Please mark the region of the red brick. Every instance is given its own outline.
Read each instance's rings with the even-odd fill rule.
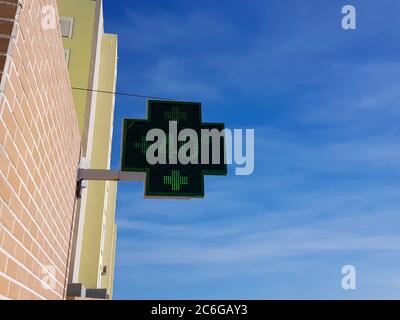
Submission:
[[[7,56],[4,54],[0,54],[0,72],[3,72],[6,62]],[[0,22],[0,27],[1,25],[1,20]]]
[[[1,120],[0,123],[0,144],[3,145],[5,144],[5,142],[7,134],[7,128],[3,122]]]
[[[0,38],[0,53],[7,53],[8,51],[10,40],[9,38]]]
[[[12,189],[17,193],[19,192],[20,182],[21,184],[20,179],[17,175],[17,173],[15,169],[11,166],[9,172],[8,178],[8,182],[10,183]]]
[[[6,228],[10,231],[12,231],[14,227],[15,219],[15,218],[12,211],[8,208],[7,207],[3,207],[0,218],[1,223],[3,224],[5,228]]]
[[[19,297],[19,286],[12,282],[10,282],[9,291],[8,295],[10,299],[17,300]]]
[[[11,236],[10,236],[5,232],[3,232],[3,236],[1,245],[4,250],[11,255],[13,255],[15,252],[16,245],[15,240],[13,240]]]
[[[18,264],[11,259],[9,259],[7,264],[6,273],[11,277],[16,280],[18,271],[19,267]]]
[[[17,259],[20,263],[24,263],[25,262],[25,258],[26,252],[24,248],[21,245],[17,244],[16,247],[15,259]],[[18,273],[20,274],[19,276],[21,277],[21,273],[24,273],[23,268],[20,268]],[[17,276],[17,280],[21,282],[21,279],[18,279],[18,274]]]
[[[10,163],[6,156],[5,152],[0,152],[0,170],[3,174],[6,178],[7,177],[9,168],[10,167]],[[1,123],[0,125],[1,127]]]
[[[10,208],[13,213],[17,218],[21,217],[23,212],[23,208],[21,203],[19,199],[16,195],[13,194],[11,195]]]
[[[6,202],[4,203],[9,204],[11,200],[11,196],[12,192],[11,189],[4,179],[1,176],[0,178],[0,186],[1,198]]]
[[[25,127],[27,123],[25,117],[23,113],[20,105],[17,99],[15,99],[15,101],[13,109],[13,114],[18,126],[20,129],[22,131],[24,127]],[[21,96],[20,94],[19,96]]]
[[[0,276],[0,295],[7,297],[8,297],[8,293],[9,289],[10,281],[6,279],[6,278],[1,275]]]
[[[16,221],[15,225],[14,223],[14,228],[13,233],[16,238],[20,241],[24,240],[23,239],[23,232],[24,232],[22,227],[19,222]],[[22,260],[21,261],[22,263]]]
[[[19,52],[20,51],[16,49],[16,51],[15,49],[12,56],[12,60],[14,64],[16,71],[19,72],[21,66],[22,60],[21,56]]]
[[[13,139],[15,136],[15,135],[17,128],[17,123],[15,120],[13,115],[7,106],[5,108],[4,106],[2,117],[10,135]]]
[[[20,156],[19,152],[14,144],[13,140],[9,137],[8,137],[6,141],[5,149],[6,149],[7,154],[9,157],[11,161],[15,168],[17,166]]]
[[[12,30],[13,30],[14,22],[15,21],[7,20],[0,20],[0,34],[8,36],[11,36]]]
[[[4,253],[0,252],[0,272],[4,273],[6,269],[7,259],[8,259],[6,255]],[[0,286],[1,288],[1,284]]]
[[[0,12],[0,17],[2,18],[15,19],[16,14],[17,10],[17,4],[15,3],[11,3],[4,2],[2,5]]]
[[[23,288],[20,288],[19,300],[30,300],[30,292]]]
[[[62,42],[58,31],[46,31],[41,28],[40,9],[43,4],[57,5],[55,0],[38,1],[26,0],[20,15],[18,32],[11,51],[11,65],[1,76],[6,78],[3,99],[0,103],[1,108],[0,139],[6,153],[1,155],[1,172],[0,181],[1,193],[4,203],[0,203],[0,220],[13,235],[3,232],[0,238],[0,245],[28,269],[38,274],[40,270],[39,262],[57,266],[62,272],[58,272],[57,277],[63,281],[67,262],[67,253],[70,240],[69,235],[72,218],[72,204],[74,200],[76,165],[80,150],[80,137],[69,80],[68,71],[65,67]],[[23,268],[11,265],[5,271],[7,275],[30,288],[35,292],[49,299],[62,297],[64,288],[58,284],[55,293],[43,289],[39,281]],[[5,289],[0,294],[13,299],[39,298],[16,283],[3,282]],[[0,1],[0,14],[13,15],[16,8],[16,0],[12,0],[15,6],[5,5],[5,1]],[[13,27],[12,21],[0,21],[0,33],[10,33]],[[8,52],[10,41],[3,38],[0,48]],[[4,55],[0,55],[0,71],[5,62]],[[4,257],[0,255],[0,264]]]

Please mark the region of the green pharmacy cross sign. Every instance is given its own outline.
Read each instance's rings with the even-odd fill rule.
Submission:
[[[201,103],[182,102],[159,100],[148,100],[148,119],[124,119],[123,123],[121,171],[144,173],[143,178],[145,182],[145,197],[175,198],[204,198],[204,175],[227,175],[227,169],[225,158],[225,146],[224,125],[219,123],[202,123]],[[194,133],[196,137],[179,134],[189,130]],[[149,161],[151,154],[158,158],[157,162]],[[150,132],[165,133],[164,138],[160,135],[152,135]],[[189,160],[182,164],[180,155]],[[213,132],[216,136],[204,135],[204,132],[209,133]],[[158,161],[162,158],[166,161]]]

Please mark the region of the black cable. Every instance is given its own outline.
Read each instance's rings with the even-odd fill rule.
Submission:
[[[90,92],[94,92],[110,94],[124,96],[140,98],[144,98],[160,100],[175,100],[177,99],[173,99],[158,97],[143,95],[127,93],[119,92],[106,91],[102,90],[98,90],[90,89],[86,88],[72,87],[73,90],[86,91]]]

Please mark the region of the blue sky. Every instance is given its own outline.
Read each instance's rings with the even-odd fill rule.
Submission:
[[[105,0],[105,31],[119,34],[119,64],[118,91],[203,102],[203,120],[211,122],[225,122],[228,128],[255,128],[255,170],[252,176],[235,176],[232,169],[227,177],[206,177],[206,199],[186,201],[143,200],[143,183],[119,183],[117,209],[118,236],[115,279],[115,299],[317,299],[400,298],[400,151],[399,147],[400,47],[400,3],[396,0],[369,0],[355,1],[310,0],[220,1]],[[123,117],[141,118],[146,116],[145,99],[117,97],[114,141],[112,158],[114,169],[119,167],[121,121]],[[357,268],[357,291],[346,291],[341,288],[341,268],[349,263]],[[357,30],[344,31],[341,27],[341,7],[350,3],[357,8]]]

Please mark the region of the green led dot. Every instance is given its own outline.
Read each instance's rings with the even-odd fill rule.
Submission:
[[[172,110],[164,113],[164,118],[167,120],[174,121],[178,121],[182,119],[186,120],[187,118],[187,113],[185,112],[181,112],[179,107],[172,107]]]
[[[163,177],[163,181],[164,185],[171,185],[172,192],[173,191],[180,191],[182,185],[188,185],[188,177],[180,175],[180,171],[174,171],[176,170],[172,171],[171,176],[165,176]]]
[[[145,155],[149,146],[151,146],[151,143],[147,141],[145,137],[142,137],[141,141],[133,143],[133,147],[139,149],[143,156],[144,155]]]

